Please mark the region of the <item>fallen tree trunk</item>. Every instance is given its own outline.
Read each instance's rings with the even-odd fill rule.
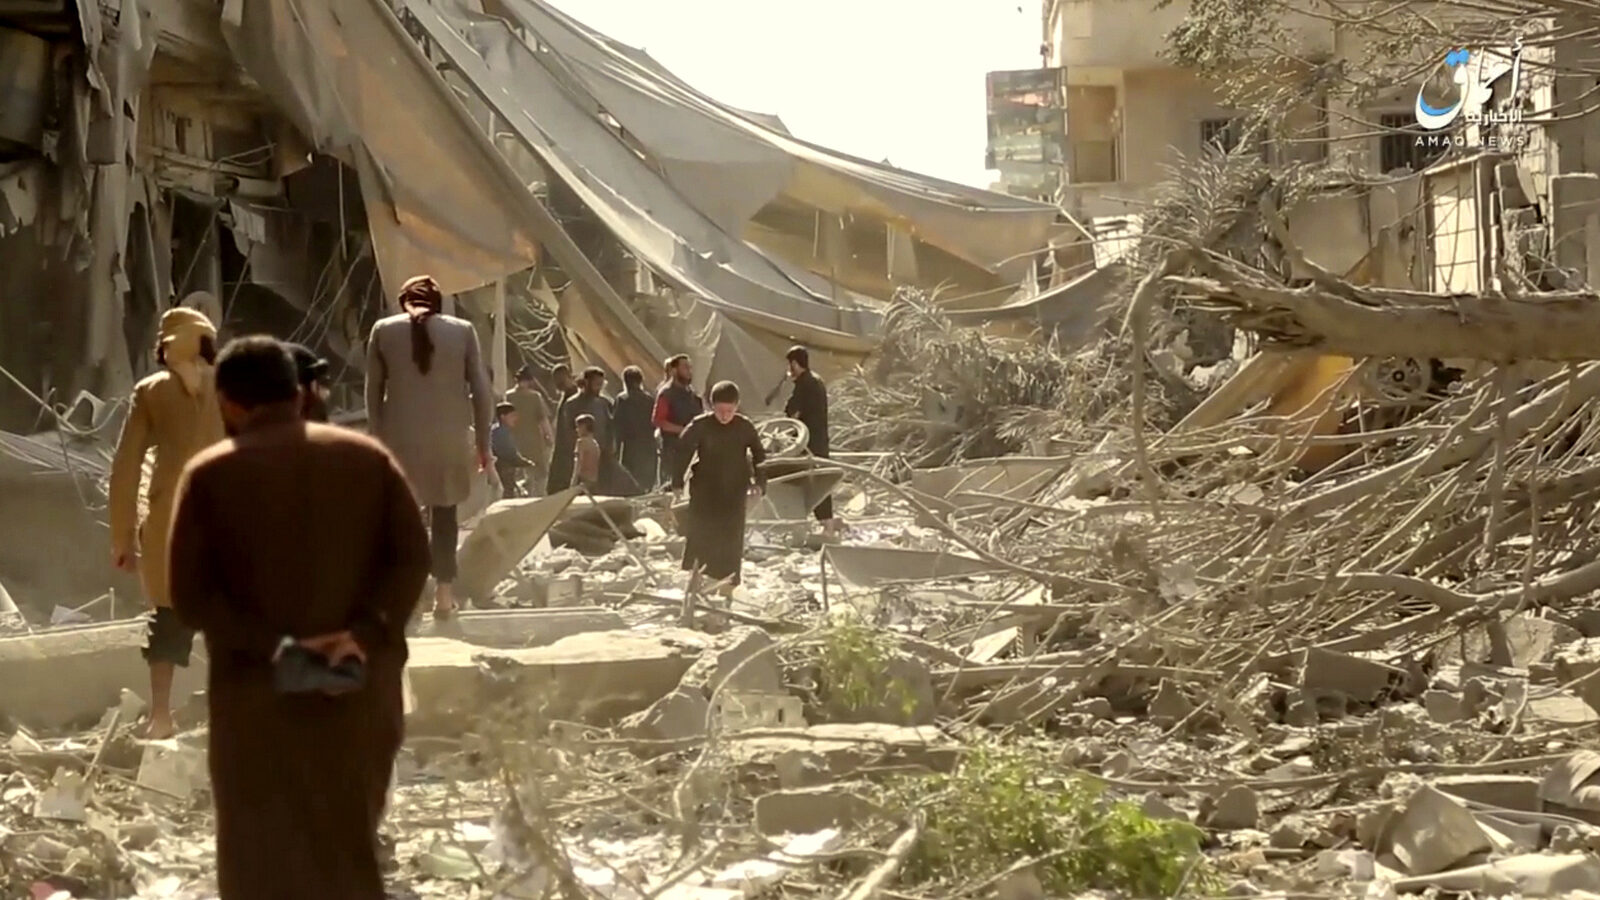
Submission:
[[[1342,297],[1314,284],[1296,289],[1280,285],[1174,275],[1168,281],[1202,295],[1236,327],[1258,333],[1266,345],[1282,349],[1311,349],[1323,354],[1354,357],[1398,357],[1481,360],[1502,363],[1537,360],[1572,362],[1600,359],[1600,298],[1591,293],[1564,292],[1517,298],[1496,295],[1440,294],[1350,286]]]

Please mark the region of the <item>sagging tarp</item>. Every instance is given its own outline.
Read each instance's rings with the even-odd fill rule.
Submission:
[[[223,34],[239,63],[318,151],[335,156],[357,169],[385,292],[393,293],[404,279],[420,272],[431,273],[447,293],[479,287],[535,264],[539,247],[510,189],[521,187],[508,181],[485,136],[474,133],[445,84],[380,0],[249,0],[227,6],[237,17],[224,16]]]
[[[557,56],[532,51],[503,21],[457,9],[447,18],[439,7],[415,2],[405,7],[444,58],[481,93],[492,109],[582,201],[628,249],[662,275],[741,323],[824,349],[855,353],[867,353],[880,324],[876,311],[848,306],[853,297],[836,306],[827,298],[836,291],[822,278],[771,258],[720,227],[652,169],[621,137],[599,120],[593,99],[577,89]]]
[[[812,207],[840,215],[865,215],[903,226],[919,239],[972,264],[1016,281],[1026,274],[1031,256],[1048,244],[1061,212],[1054,206],[930,178],[841,154],[796,138],[691,88],[643,52],[605,37],[538,0],[501,0],[496,4],[524,27],[588,93],[659,161],[671,186],[731,234],[739,234],[753,215],[782,193]]]

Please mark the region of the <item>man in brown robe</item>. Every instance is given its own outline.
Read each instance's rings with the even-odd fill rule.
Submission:
[[[174,491],[180,472],[195,453],[225,437],[214,388],[212,367],[216,357],[216,330],[211,321],[193,308],[170,308],[161,318],[156,356],[160,370],[136,383],[113,460],[108,491],[112,565],[122,570],[139,574],[150,614],[144,657],[150,670],[151,690],[147,737],[167,738],[174,732],[170,696],[176,667],[189,665],[194,636],[170,610],[166,543],[173,507]],[[147,489],[148,510],[141,522],[138,502],[145,458],[152,449],[154,458]]]
[[[252,337],[232,342],[220,355],[215,380],[230,438],[196,455],[180,478],[170,542],[171,603],[184,622],[204,635],[209,653],[209,762],[215,808],[220,900],[280,900],[295,897],[383,900],[384,890],[377,853],[377,830],[403,728],[402,673],[408,654],[403,630],[420,596],[430,565],[429,543],[415,498],[390,453],[368,436],[300,419],[295,367],[288,352],[272,338]],[[295,642],[332,661],[364,658],[365,684],[352,692],[334,695],[277,693],[273,667],[283,646]]]

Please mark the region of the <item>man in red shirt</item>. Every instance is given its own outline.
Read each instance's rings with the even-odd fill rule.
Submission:
[[[689,460],[680,452],[679,437],[690,422],[704,411],[703,399],[694,391],[692,383],[692,368],[688,354],[677,354],[666,362],[670,380],[658,391],[652,421],[658,432],[660,443],[661,480],[668,482],[673,491],[682,491]]]

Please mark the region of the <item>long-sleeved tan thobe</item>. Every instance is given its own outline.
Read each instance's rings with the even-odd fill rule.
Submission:
[[[234,439],[209,448],[194,459],[180,481],[171,537],[172,603],[185,623],[203,633],[209,650],[210,768],[216,807],[218,882],[222,900],[278,900],[293,897],[381,900],[384,891],[376,851],[376,834],[403,728],[401,673],[407,657],[404,629],[426,579],[430,552],[417,503],[395,460],[374,440],[341,428],[299,422],[288,405]],[[367,686],[341,697],[284,695],[274,692],[271,659],[282,637],[304,638],[349,629],[367,654]]]
[[[139,572],[148,605],[168,607],[167,540],[176,483],[184,466],[197,452],[223,439],[224,433],[211,367],[199,359],[201,337],[215,338],[215,328],[199,313],[186,307],[169,310],[161,319],[161,345],[165,358],[164,368],[135,384],[110,473],[108,513],[113,550],[118,553],[140,552]],[[138,514],[138,497],[145,456],[152,447],[155,452],[148,492],[148,511],[142,523]]]

